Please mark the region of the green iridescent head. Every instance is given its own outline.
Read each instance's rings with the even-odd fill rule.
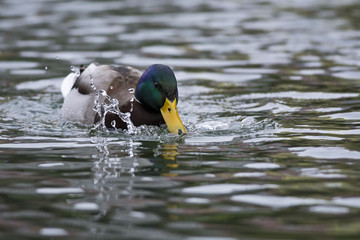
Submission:
[[[170,132],[177,134],[187,133],[181,121],[177,111],[178,94],[177,83],[175,76],[172,70],[168,66],[159,64],[155,64],[148,67],[145,71],[140,78],[135,91],[135,96],[138,101],[147,108],[155,112],[161,112],[165,122],[167,125]]]
[[[144,105],[148,108],[154,111],[159,112],[161,108],[164,105],[166,97],[171,101],[178,98],[177,82],[174,74],[172,70],[168,66],[159,64],[155,64],[148,67],[142,75],[139,80],[135,93],[135,97]]]

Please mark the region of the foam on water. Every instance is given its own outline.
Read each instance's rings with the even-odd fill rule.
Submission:
[[[230,126],[228,123],[219,121],[207,121],[205,122],[204,122],[197,124],[197,129],[201,131],[209,131],[224,130],[228,129]]]

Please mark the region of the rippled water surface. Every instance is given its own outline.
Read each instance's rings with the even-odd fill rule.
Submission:
[[[237,0],[133,1],[0,0],[0,235],[2,239],[145,239],[224,240],[247,239],[360,239],[360,95],[360,21],[359,16],[360,2],[355,0],[334,1],[326,0]],[[63,100],[60,90],[61,82],[73,66],[94,62],[131,65],[142,70],[150,64],[163,63],[172,67],[178,80],[180,101],[178,109],[189,134],[183,137],[177,137],[158,127],[139,127],[135,134],[111,131],[102,131],[62,120],[60,111]]]

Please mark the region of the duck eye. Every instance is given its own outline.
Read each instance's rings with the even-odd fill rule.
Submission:
[[[160,87],[159,83],[158,82],[154,82],[154,84],[155,88],[159,89]]]

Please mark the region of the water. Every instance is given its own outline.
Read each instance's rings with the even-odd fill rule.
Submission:
[[[360,235],[359,145],[360,133],[360,48],[359,1],[250,0],[132,1],[71,1],[31,0],[27,1],[1,0],[0,5],[0,208],[0,235],[2,239],[146,239],[221,240],[250,239],[358,239]],[[109,64],[125,64],[144,69],[148,64],[161,63],[173,66],[179,85],[179,113],[188,131],[185,137],[170,135],[164,127],[138,127],[135,134],[84,126],[62,120],[60,111],[63,100],[60,89],[62,79],[71,71],[76,73],[79,66],[96,61]]]

